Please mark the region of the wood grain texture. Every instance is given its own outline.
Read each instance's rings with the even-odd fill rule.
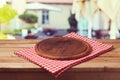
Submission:
[[[114,48],[113,50],[95,58],[91,60],[73,67],[69,69],[58,78],[55,78],[49,73],[38,66],[26,60],[15,55],[14,56],[14,51],[17,50],[34,46],[34,45],[40,41],[41,40],[0,40],[0,80],[7,80],[11,79],[12,80],[21,80],[21,76],[22,76],[22,80],[44,80],[64,80],[120,80],[120,45],[120,40],[96,40],[102,42],[102,43],[113,44]]]

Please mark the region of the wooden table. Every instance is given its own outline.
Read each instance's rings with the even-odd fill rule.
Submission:
[[[113,44],[115,49],[100,56],[89,61],[76,66],[66,71],[60,76],[57,78],[53,77],[50,73],[34,64],[26,60],[15,55],[14,56],[14,51],[17,50],[24,48],[30,47],[36,45],[34,44],[41,40],[0,40],[0,80],[120,80],[120,40],[97,40],[104,43],[109,43]]]

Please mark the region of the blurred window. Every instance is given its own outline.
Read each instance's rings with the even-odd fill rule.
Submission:
[[[49,24],[49,11],[48,10],[44,10],[43,12],[42,10],[42,24]]]

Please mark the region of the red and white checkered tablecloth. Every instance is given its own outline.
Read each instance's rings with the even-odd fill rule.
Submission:
[[[94,58],[108,51],[112,50],[113,46],[114,45],[108,44],[104,44],[93,39],[92,39],[85,37],[79,35],[79,34],[73,32],[71,33],[70,33],[64,36],[67,37],[71,37],[79,39],[81,39],[88,42],[92,47],[93,50],[92,50],[91,54],[88,55],[84,57],[78,59],[72,60],[55,60],[44,58],[36,54],[34,47],[24,49],[16,51],[15,52],[16,56],[17,54],[18,56],[28,60],[29,61],[45,69],[51,73],[56,77],[58,76],[65,71],[70,68],[76,65],[84,62]]]

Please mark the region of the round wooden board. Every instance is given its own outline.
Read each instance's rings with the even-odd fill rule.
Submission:
[[[38,55],[43,57],[46,58],[52,59],[63,60],[77,59],[88,55],[92,50],[91,46],[85,41],[78,39],[67,37],[53,37],[55,38],[50,38],[43,40],[39,42],[35,45],[35,50]]]

